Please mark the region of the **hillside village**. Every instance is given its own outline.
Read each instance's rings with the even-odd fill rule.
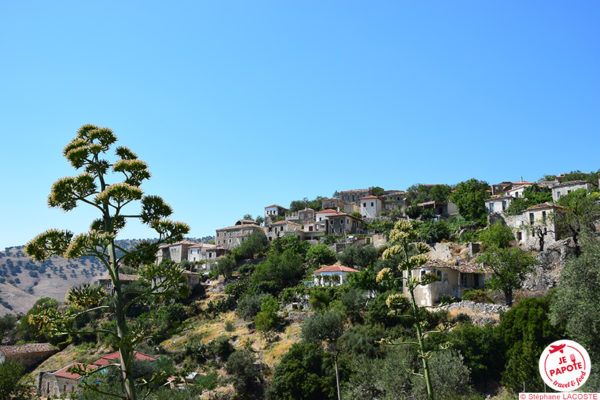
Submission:
[[[515,342],[504,342],[500,333],[516,327],[511,311],[519,307],[548,308],[548,291],[560,285],[560,275],[568,259],[585,253],[585,229],[598,229],[600,175],[575,172],[534,181],[508,181],[490,185],[473,179],[456,185],[416,185],[406,190],[387,190],[377,187],[339,191],[333,197],[294,201],[287,207],[275,204],[264,206],[264,214],[256,218],[247,215],[229,226],[217,229],[211,242],[184,240],[160,246],[154,264],[179,266],[190,295],[180,302],[144,307],[129,316],[144,323],[154,332],[136,354],[136,359],[150,370],[168,370],[156,388],[159,398],[337,398],[336,381],[339,360],[343,398],[424,398],[423,381],[407,376],[377,377],[365,370],[398,371],[400,365],[419,371],[416,350],[396,349],[383,344],[411,336],[414,321],[398,315],[407,311],[411,295],[426,315],[419,324],[444,336],[451,350],[439,350],[435,334],[423,336],[431,343],[431,363],[439,398],[513,398],[516,388],[539,389],[540,382],[533,372],[537,365],[526,366],[518,379],[503,364],[515,361]],[[30,372],[22,381],[41,398],[80,396],[88,373],[119,357],[110,341],[100,335],[81,340],[56,340],[46,332],[16,325],[1,332],[5,338],[0,354],[19,363],[25,358]],[[398,243],[401,225],[414,232],[415,242],[426,243],[426,259],[418,267],[397,271],[400,260],[389,253]],[[497,278],[506,272],[486,258],[496,247],[519,250],[533,261],[516,272],[509,288]],[[294,373],[314,376],[307,384],[312,394],[300,394],[308,388],[286,375],[294,362],[304,363],[308,353],[323,367],[306,364]],[[341,318],[341,332],[335,337],[324,335],[313,341],[308,333],[319,317],[327,330],[335,330],[330,319]],[[124,270],[120,280],[130,286],[140,285],[143,279],[135,270]],[[578,212],[572,205],[579,201],[589,201],[592,207],[574,223],[566,217]],[[94,277],[95,284],[107,291],[113,290],[107,277]],[[570,332],[539,333],[541,343]],[[35,349],[16,346],[13,341],[41,342]],[[407,283],[411,278],[421,282],[411,292]],[[40,354],[33,363],[27,355]],[[58,302],[43,307],[62,307]],[[81,324],[95,324],[88,319]],[[523,374],[531,376],[521,382]]]

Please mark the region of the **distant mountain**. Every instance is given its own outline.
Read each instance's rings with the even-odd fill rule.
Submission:
[[[66,293],[72,287],[93,281],[107,272],[105,267],[96,257],[86,257],[70,260],[60,257],[55,257],[43,262],[38,262],[25,255],[23,246],[6,247],[5,251],[0,251],[0,316],[9,313],[19,314],[27,312],[38,299],[44,297],[50,297],[63,301]],[[119,246],[126,249],[133,248],[141,239],[117,240]],[[204,237],[199,239],[191,238],[187,239],[196,242],[208,242],[214,237]]]

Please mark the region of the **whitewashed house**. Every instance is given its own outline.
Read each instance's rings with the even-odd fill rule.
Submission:
[[[406,278],[410,272],[412,278],[420,279],[429,274],[437,276],[438,280],[426,285],[418,285],[414,291],[415,300],[419,306],[432,306],[438,303],[442,296],[451,296],[457,298],[461,298],[466,290],[482,288],[492,275],[493,271],[479,263],[471,262],[456,261],[449,263],[439,260],[430,260],[421,267],[403,273]],[[405,285],[404,292],[405,296],[410,296],[408,289]]]
[[[504,214],[504,212],[512,202],[514,198],[510,196],[494,196],[484,201],[487,214],[495,213]]]
[[[556,213],[564,212],[565,208],[559,205],[551,203],[544,203],[527,208],[522,214],[506,217],[505,221],[514,231],[516,240],[518,245],[524,248],[542,250],[545,246],[550,245],[563,238],[563,233],[558,230],[555,218]]]
[[[358,270],[341,265],[335,265],[325,266],[313,272],[314,285],[319,286],[339,286],[345,284],[347,281],[347,276],[352,273],[360,272]]]
[[[383,210],[383,202],[380,198],[376,196],[370,195],[371,196],[360,197],[360,213],[363,218],[372,219],[376,218],[380,215]]]
[[[265,222],[271,221],[272,220],[277,217],[285,217],[286,213],[288,209],[279,205],[275,204],[274,204],[264,208],[264,216]]]

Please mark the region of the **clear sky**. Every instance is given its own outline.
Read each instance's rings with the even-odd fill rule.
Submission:
[[[2,178],[0,247],[22,244],[49,227],[86,231],[93,214],[81,208],[67,214],[45,206],[50,186],[59,177],[75,174],[60,152],[83,123],[112,127],[121,142],[149,163],[153,177],[144,187],[147,193],[161,195],[175,208],[174,218],[191,224],[191,236],[214,235],[215,228],[230,225],[244,214],[262,215],[264,206],[275,203],[287,206],[291,200],[376,185],[389,189],[404,189],[415,183],[455,183],[473,177],[492,183],[505,180],[535,180],[547,173],[600,169],[600,3],[596,1],[256,1],[6,2],[0,3],[0,161]],[[123,238],[150,237],[149,231],[133,226],[123,231]]]

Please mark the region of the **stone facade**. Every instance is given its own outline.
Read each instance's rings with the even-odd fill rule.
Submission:
[[[338,192],[336,197],[340,199],[346,203],[359,203],[361,197],[364,197],[372,194],[371,189],[357,189],[353,190],[342,191]]]
[[[544,203],[527,208],[522,214],[514,216],[508,216],[505,218],[506,224],[512,228],[515,233],[516,240],[518,245],[525,248],[539,250],[544,250],[540,248],[543,240],[544,246],[551,245],[562,238],[563,234],[557,228],[555,220],[555,212],[563,212],[564,208],[558,205],[550,203]]]
[[[581,189],[585,189],[589,193],[593,185],[585,181],[571,181],[569,182],[560,183],[552,188],[552,198],[554,202],[558,202],[561,196],[567,195],[569,193],[573,191]]]
[[[205,262],[201,268],[202,269],[209,269],[216,263],[218,259],[226,255],[229,252],[223,247],[212,244],[202,243],[190,246],[188,250],[188,260],[192,262]]]
[[[188,253],[189,247],[196,244],[196,243],[186,240],[170,244],[166,244],[159,247],[156,258],[156,263],[159,264],[164,260],[171,260],[177,263],[188,259]]]
[[[327,234],[334,235],[344,235],[362,233],[362,221],[356,217],[343,213],[337,213],[333,214],[329,214],[327,217]]]
[[[278,238],[282,237],[286,235],[294,235],[298,231],[302,230],[302,225],[289,221],[284,220],[275,223],[269,224],[265,227],[265,233],[269,241],[272,241]]]
[[[264,208],[264,216],[265,222],[271,221],[272,220],[276,217],[285,217],[286,213],[288,209],[279,205],[273,204],[275,205],[271,205]]]
[[[216,245],[222,247],[227,250],[231,250],[237,247],[251,235],[256,232],[264,232],[263,228],[258,225],[253,221],[249,220],[239,220],[234,226],[218,229],[216,231],[216,235],[215,239]]]
[[[48,343],[29,343],[31,344],[8,346],[0,346],[0,364],[4,363],[7,359],[18,363],[27,369],[28,369],[41,362],[60,350]]]

